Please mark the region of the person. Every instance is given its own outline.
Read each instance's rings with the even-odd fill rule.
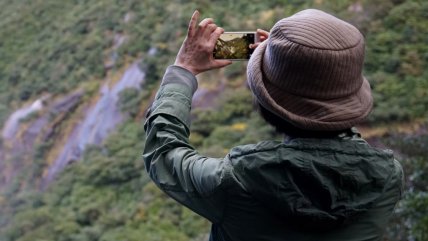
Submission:
[[[362,74],[364,55],[364,39],[361,33],[350,24],[320,10],[307,9],[277,22],[269,32],[258,31],[264,41],[258,42],[247,66],[247,80],[262,117],[287,137],[282,141],[269,140],[232,148],[224,158],[212,158],[201,155],[189,143],[190,115],[192,96],[198,85],[195,76],[200,73],[229,65],[230,61],[213,59],[212,52],[216,41],[223,30],[209,18],[203,20],[198,24],[199,12],[195,11],[190,21],[187,36],[179,51],[174,65],[168,67],[154,101],[149,109],[145,123],[146,141],[143,156],[147,171],[156,185],[174,199],[212,222],[210,241],[285,240],[381,240],[389,218],[402,194],[403,182],[403,170],[391,151],[373,148],[363,139],[354,126],[364,120],[371,110],[373,104],[369,82]]]

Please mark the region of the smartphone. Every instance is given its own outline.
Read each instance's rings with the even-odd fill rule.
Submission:
[[[256,32],[224,32],[219,38],[216,43],[213,53],[215,59],[240,60],[248,60],[253,52],[254,49],[250,49],[250,44],[254,44],[256,40]]]

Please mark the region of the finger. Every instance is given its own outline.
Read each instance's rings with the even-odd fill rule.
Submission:
[[[204,30],[204,38],[206,39],[210,39],[211,34],[217,29],[217,25],[213,23],[209,24],[208,24],[206,28]]]
[[[193,14],[189,23],[188,30],[188,37],[190,37],[194,36],[196,29],[196,27],[200,14],[198,10],[195,10]]]
[[[260,42],[252,44],[251,45],[250,43],[249,48],[254,49],[258,47],[260,43]]]
[[[210,24],[208,24],[208,26],[206,28],[210,34],[216,30],[218,26],[216,24],[212,23]]]
[[[260,37],[264,37],[267,38],[269,36],[269,32],[262,29],[257,29],[257,33]]]
[[[213,23],[213,19],[211,18],[206,18],[202,20],[199,24],[199,28],[204,28],[209,24]]]
[[[221,34],[224,33],[224,29],[220,27],[217,27],[211,34],[210,38],[208,42],[210,47],[212,47],[213,50],[214,48],[214,47]]]
[[[256,42],[262,42],[266,40],[269,36],[269,32],[266,31],[261,29],[257,29],[256,36]]]

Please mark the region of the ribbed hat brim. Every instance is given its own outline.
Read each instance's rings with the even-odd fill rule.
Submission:
[[[307,97],[297,96],[291,94],[275,86],[264,76],[262,66],[263,56],[265,52],[268,41],[264,41],[257,48],[252,55],[247,68],[247,75],[249,86],[256,98],[263,107],[294,125],[302,129],[318,131],[335,130],[340,130],[349,128],[365,119],[372,109],[373,101],[371,94],[370,86],[366,78],[362,76],[363,80],[360,89],[351,95],[339,98],[331,99],[312,99]],[[273,100],[272,96],[282,96]]]

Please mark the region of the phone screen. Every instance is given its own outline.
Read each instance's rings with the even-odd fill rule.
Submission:
[[[248,60],[253,52],[253,49],[249,49],[249,45],[255,43],[255,32],[226,32],[221,35],[216,44],[214,50],[213,54],[215,59],[243,60]]]

